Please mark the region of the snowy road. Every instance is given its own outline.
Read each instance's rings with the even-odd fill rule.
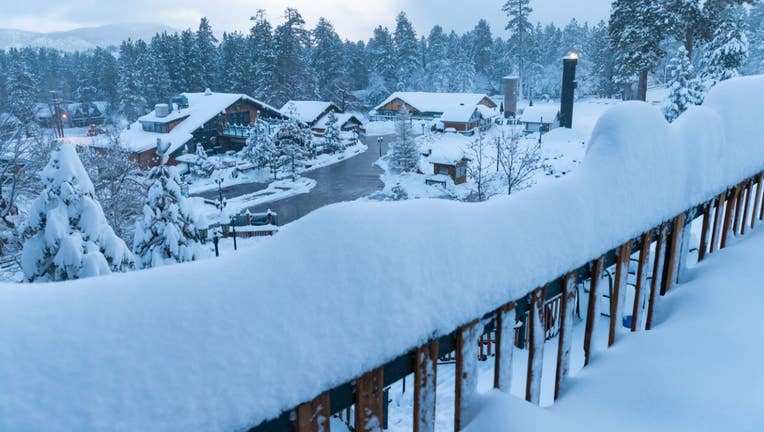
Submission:
[[[317,181],[317,186],[308,194],[299,195],[279,201],[256,206],[249,210],[253,212],[264,212],[270,209],[279,214],[279,224],[284,225],[300,218],[315,210],[324,206],[340,202],[351,201],[373,194],[383,187],[380,177],[383,171],[373,164],[380,156],[380,150],[377,140],[378,136],[370,136],[363,139],[369,148],[366,152],[339,163],[309,171],[303,175]],[[392,135],[383,136],[382,154],[386,153],[388,144],[392,140]]]

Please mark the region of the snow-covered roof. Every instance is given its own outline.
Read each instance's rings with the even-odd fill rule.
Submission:
[[[283,115],[291,116],[292,105],[297,114],[297,119],[302,122],[310,124],[317,121],[321,115],[331,108],[338,112],[341,110],[336,105],[331,102],[317,101],[289,101],[282,107],[280,111]]]
[[[465,154],[462,146],[455,143],[444,143],[444,145],[433,146],[432,153],[427,158],[430,164],[435,164],[454,165],[465,158]]]
[[[478,105],[477,107],[480,112],[483,116],[485,118],[492,118],[500,115],[500,112],[498,108],[491,108],[487,106],[483,105]]]
[[[448,107],[440,118],[440,122],[467,123],[472,119],[474,115],[477,110],[477,106],[473,105],[458,105],[456,106]]]
[[[337,120],[337,125],[340,127],[348,122],[352,119],[357,120],[360,124],[364,124],[361,116],[351,113],[334,113]],[[317,129],[327,129],[328,125],[329,114],[327,113],[319,118],[313,127]]]
[[[439,93],[417,92],[396,92],[391,95],[374,109],[378,110],[386,105],[396,99],[400,99],[420,112],[442,113],[451,107],[463,105],[468,106],[476,106],[485,98],[491,99],[486,94],[470,93]]]
[[[558,106],[554,105],[538,105],[530,107],[526,107],[519,119],[520,122],[527,123],[540,123],[543,118],[543,123],[554,123],[560,111]]]
[[[175,105],[172,112],[166,117],[158,117],[155,111],[141,117],[127,129],[122,132],[121,138],[129,150],[135,152],[143,152],[157,146],[157,138],[166,143],[170,143],[169,152],[172,153],[190,141],[193,137],[192,133],[239,100],[246,100],[256,105],[260,108],[279,113],[276,109],[262,102],[256,100],[244,94],[222,93],[182,93],[188,100],[189,107],[180,109]],[[165,123],[181,119],[185,118],[168,133],[147,132],[143,130],[141,122],[158,122]]]

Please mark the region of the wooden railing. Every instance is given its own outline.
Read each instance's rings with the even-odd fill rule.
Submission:
[[[456,372],[454,418],[454,431],[462,428],[462,412],[476,390],[478,359],[490,357],[493,350],[495,388],[508,392],[512,381],[512,362],[515,348],[527,345],[527,371],[525,379],[525,399],[536,404],[540,402],[544,346],[549,337],[551,319],[545,314],[554,313],[558,349],[554,387],[554,400],[558,398],[569,374],[574,304],[576,300],[576,283],[588,282],[589,288],[583,345],[585,367],[592,357],[595,323],[599,316],[597,304],[603,293],[603,272],[614,266],[615,272],[610,298],[608,348],[616,342],[621,319],[627,309],[631,312],[631,332],[653,329],[656,297],[667,295],[677,281],[679,269],[687,251],[682,251],[682,236],[694,220],[703,218],[698,260],[727,246],[731,236],[744,235],[764,218],[764,172],[740,183],[701,205],[691,208],[616,248],[519,298],[409,352],[355,379],[325,392],[276,418],[251,428],[249,432],[308,432],[329,431],[329,417],[340,413],[354,431],[375,431],[381,428],[385,408],[384,389],[413,373],[414,377],[413,431],[430,432],[435,430],[437,359],[448,356],[454,359]],[[630,259],[635,253],[638,257],[633,304],[625,304]],[[652,266],[648,266],[651,253],[655,258]],[[351,406],[355,416],[349,415]]]

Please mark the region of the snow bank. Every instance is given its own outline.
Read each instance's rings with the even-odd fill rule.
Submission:
[[[764,76],[724,82],[711,92],[706,106],[689,113],[671,127],[656,108],[640,103],[623,104],[604,115],[594,130],[585,162],[569,176],[512,196],[479,204],[433,201],[346,203],[323,208],[284,228],[279,235],[233,257],[88,280],[50,285],[0,285],[0,430],[77,430],[228,431],[254,425],[355,377],[436,336],[442,334],[578,266],[764,168],[764,148],[755,139],[759,105],[764,98]]]

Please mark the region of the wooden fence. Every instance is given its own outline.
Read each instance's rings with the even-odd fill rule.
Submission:
[[[329,416],[340,414],[353,430],[360,432],[381,430],[386,406],[384,389],[409,375],[414,374],[414,408],[412,414],[414,432],[433,432],[435,428],[437,366],[439,358],[451,356],[455,363],[454,431],[462,429],[462,413],[477,385],[477,361],[493,355],[495,388],[508,392],[512,381],[512,364],[515,348],[526,346],[528,359],[525,377],[525,399],[535,404],[539,404],[545,342],[557,335],[558,353],[556,359],[554,399],[558,398],[569,374],[573,319],[577,296],[576,284],[588,281],[589,293],[584,322],[584,366],[588,365],[592,354],[595,323],[599,316],[597,303],[604,293],[603,273],[613,266],[615,270],[610,295],[608,346],[615,344],[624,311],[631,311],[631,332],[653,329],[656,297],[668,295],[676,282],[681,262],[687,256],[681,251],[684,231],[698,218],[703,218],[698,257],[699,261],[718,250],[726,247],[732,236],[744,235],[764,218],[764,172],[740,183],[701,205],[691,208],[658,226],[649,228],[641,235],[532,291],[528,294],[461,326],[448,334],[433,340],[355,379],[323,393],[276,418],[251,428],[249,432],[329,432]],[[626,304],[630,259],[634,255],[638,256],[632,304]]]

